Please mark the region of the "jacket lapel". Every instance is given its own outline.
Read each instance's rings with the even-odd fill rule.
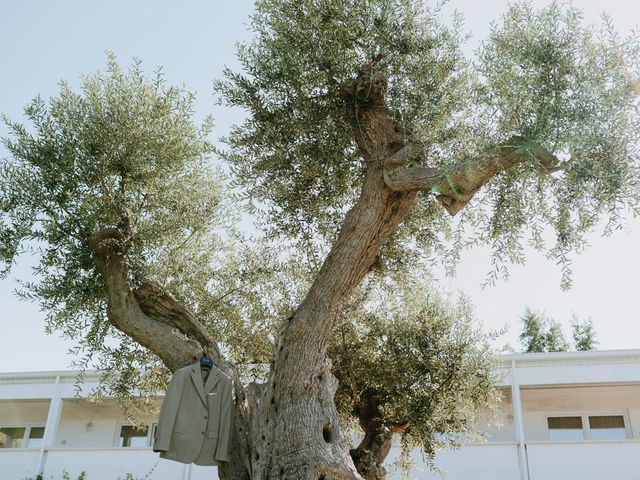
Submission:
[[[199,366],[199,363],[192,365],[191,379],[202,401],[206,407],[207,405],[202,377]]]

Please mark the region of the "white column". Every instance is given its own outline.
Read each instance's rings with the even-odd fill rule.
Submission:
[[[54,444],[58,429],[61,415],[62,403],[60,391],[60,376],[56,377],[54,390],[52,395],[42,443],[38,459],[37,471],[39,474],[43,474],[46,461],[46,456],[47,452]]]
[[[192,464],[185,464],[183,467],[183,480],[191,480]]]
[[[514,420],[516,428],[516,433],[518,457],[520,476],[520,480],[529,480],[528,463],[527,454],[525,446],[525,441],[523,419],[520,392],[519,384],[518,384],[516,372],[516,361],[512,360],[511,364],[512,384],[512,399]]]

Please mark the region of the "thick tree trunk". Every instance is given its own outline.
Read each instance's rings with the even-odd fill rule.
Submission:
[[[347,451],[333,399],[337,383],[331,372],[326,350],[335,317],[340,307],[376,261],[382,244],[413,207],[415,193],[395,193],[385,187],[381,170],[373,165],[369,170],[359,201],[347,215],[343,230],[306,297],[295,313],[287,322],[279,339],[270,378],[260,402],[258,426],[254,435],[259,435],[253,458],[252,478],[328,480],[356,479],[360,478]]]
[[[351,90],[358,95],[358,102],[346,102],[357,107],[346,112],[352,119],[358,144],[366,160],[366,168],[359,199],[346,216],[339,236],[303,302],[286,324],[278,341],[271,376],[260,401],[259,444],[254,453],[252,479],[335,480],[360,479],[346,446],[333,399],[337,383],[331,372],[326,350],[336,315],[341,307],[376,262],[383,244],[415,206],[417,191],[395,192],[384,183],[384,160],[403,146],[401,130],[382,102],[385,81],[371,77],[365,70]],[[365,89],[370,96],[360,98]],[[361,130],[364,123],[368,126],[366,131]]]

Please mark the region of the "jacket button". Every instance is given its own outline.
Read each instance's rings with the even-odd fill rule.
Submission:
[[[205,432],[204,431],[201,432],[204,436]]]
[[[208,417],[209,416],[204,416],[205,421]]]

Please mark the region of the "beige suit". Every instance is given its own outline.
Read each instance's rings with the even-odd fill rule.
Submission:
[[[214,366],[204,384],[200,364],[197,362],[174,372],[162,405],[153,448],[163,458],[186,463],[195,463],[199,465],[218,465],[229,460],[229,451],[233,425],[232,381],[227,375]]]

